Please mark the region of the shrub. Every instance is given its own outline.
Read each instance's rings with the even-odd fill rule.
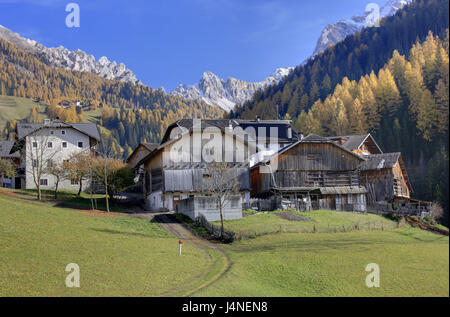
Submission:
[[[429,216],[436,221],[440,220],[443,216],[444,212],[442,206],[437,202],[433,202],[431,206],[430,214]]]

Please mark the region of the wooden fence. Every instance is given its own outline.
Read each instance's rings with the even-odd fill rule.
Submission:
[[[203,214],[199,214],[201,215],[197,218],[197,222],[205,228],[214,238],[225,242],[230,243],[236,240],[236,235],[234,232],[225,230],[222,237],[221,230],[221,226],[218,226],[211,223],[207,221]]]

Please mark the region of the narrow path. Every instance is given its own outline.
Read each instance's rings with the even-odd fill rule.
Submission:
[[[421,228],[419,229],[426,230],[433,233],[442,235],[449,236],[449,231],[438,227],[437,226],[433,226],[425,222],[420,218],[418,217],[414,217],[407,215],[405,217],[406,222],[410,224],[411,226]]]
[[[183,286],[172,289],[160,295],[163,296],[191,296],[203,289],[209,286],[221,278],[232,267],[232,262],[226,253],[216,244],[197,236],[179,222],[174,217],[169,214],[159,214],[154,216],[152,221],[159,224],[162,228],[176,236],[184,242],[189,243],[203,252],[208,260],[212,262],[208,270],[195,277],[194,279]],[[210,255],[215,253],[215,256]]]

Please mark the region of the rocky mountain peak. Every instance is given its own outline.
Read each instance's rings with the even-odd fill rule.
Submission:
[[[52,48],[48,48],[38,42],[23,37],[0,25],[0,38],[1,38],[26,51],[35,55],[40,58],[50,66],[60,68],[85,72],[90,72],[107,79],[116,80],[133,83],[140,83],[133,72],[127,68],[123,63],[118,64],[114,61],[111,62],[107,57],[103,56],[97,61],[94,56],[87,53],[79,49],[71,51],[62,46]]]
[[[292,67],[287,67],[285,68],[279,68],[262,81],[253,83],[231,77],[225,80],[210,71],[203,73],[199,81],[196,85],[186,85],[182,84],[173,90],[171,94],[190,99],[201,100],[211,105],[217,106],[228,112],[232,110],[237,105],[241,105],[252,97],[257,90],[262,89],[276,82],[278,82],[292,70]]]
[[[365,11],[363,14],[349,18],[351,19],[343,19],[335,23],[327,25],[322,31],[313,53],[313,57],[326,49],[326,48],[339,42],[349,35],[351,35],[367,26],[366,19],[369,13]],[[393,15],[398,10],[413,0],[388,0],[384,6],[380,8],[380,18],[381,18]]]

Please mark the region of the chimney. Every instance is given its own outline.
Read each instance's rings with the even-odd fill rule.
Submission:
[[[257,115],[255,120],[256,122],[260,122],[260,116]]]
[[[298,140],[302,141],[301,140],[305,137],[304,136],[302,132],[298,132]]]
[[[229,131],[230,132],[234,131],[233,130],[232,122],[230,119],[228,127]]]
[[[51,123],[51,119],[44,119],[44,125],[47,125]]]

